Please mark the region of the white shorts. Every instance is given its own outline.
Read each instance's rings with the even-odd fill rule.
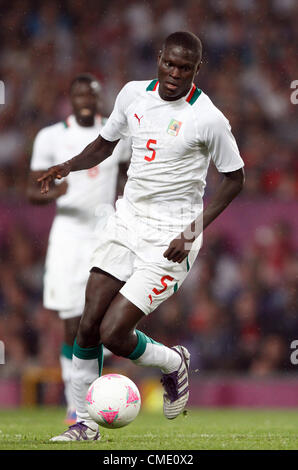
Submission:
[[[202,236],[198,237],[193,244],[187,258],[181,263],[175,263],[164,258],[163,254],[177,234],[158,230],[122,209],[110,217],[104,232],[100,237],[91,261],[92,267],[97,267],[126,283],[119,292],[147,315],[157,308],[160,304],[178,290],[186,277],[197,256],[202,243]]]
[[[58,311],[60,318],[65,319],[81,315],[83,312],[85,300],[85,290],[89,275],[91,258],[97,240],[94,236],[89,238],[76,235],[70,232],[62,232],[60,230],[51,233],[49,241],[45,265],[44,284],[43,303],[46,308]]]

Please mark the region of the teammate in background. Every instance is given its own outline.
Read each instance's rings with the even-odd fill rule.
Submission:
[[[67,408],[67,424],[75,422],[76,418],[70,383],[73,344],[83,310],[85,297],[85,289],[89,273],[91,256],[96,240],[95,231],[103,230],[107,217],[112,213],[116,195],[116,187],[119,162],[129,155],[127,145],[121,142],[110,159],[99,166],[94,166],[85,171],[69,175],[60,185],[52,182],[46,195],[41,195],[36,179],[50,166],[61,163],[75,153],[79,153],[82,149],[97,137],[106,120],[100,113],[101,99],[101,85],[95,77],[89,74],[81,74],[74,79],[70,88],[70,97],[73,113],[66,120],[42,129],[37,135],[34,144],[27,193],[31,202],[37,204],[46,204],[56,200],[57,211],[50,232],[45,267],[43,304],[46,308],[58,311],[60,317],[64,322],[64,342],[61,349],[60,361],[62,370]],[[123,171],[125,166],[124,162],[119,164]]]
[[[188,374],[190,354],[183,346],[168,347],[154,341],[136,328],[139,321],[155,309],[181,286],[199,251],[202,241],[202,232],[229,204],[241,191],[244,181],[243,163],[228,121],[204,92],[193,84],[200,67],[202,55],[201,41],[190,32],[177,32],[167,37],[158,57],[158,78],[150,81],[129,82],[119,93],[112,113],[97,139],[78,155],[60,165],[51,168],[39,178],[42,194],[46,194],[52,181],[66,176],[71,172],[89,168],[105,160],[122,137],[131,135],[133,152],[123,199],[117,201],[115,214],[109,220],[106,231],[100,237],[93,258],[92,267],[86,290],[86,303],[73,349],[73,389],[77,413],[77,423],[62,434],[51,439],[57,441],[86,440],[99,440],[100,436],[97,424],[91,420],[85,406],[85,396],[90,383],[102,373],[97,364],[102,360],[102,344],[115,354],[129,359],[138,365],[161,368],[164,391],[164,415],[171,420],[183,411],[189,396]],[[224,177],[209,205],[204,210],[202,201],[208,167],[211,159]]]

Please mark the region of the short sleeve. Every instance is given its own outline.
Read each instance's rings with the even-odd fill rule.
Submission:
[[[131,82],[130,82],[124,86],[118,95],[115,102],[114,108],[111,114],[103,128],[101,129],[100,134],[104,139],[112,142],[119,139],[124,138],[128,136],[128,130],[127,119],[125,111],[130,102],[132,97],[131,92]]]
[[[218,171],[223,173],[228,172],[235,171],[243,167],[244,163],[240,155],[236,141],[231,131],[231,127],[228,121],[223,114],[219,113],[214,119],[212,123],[208,125],[206,133],[206,144],[212,159]]]
[[[40,130],[34,141],[31,161],[30,166],[30,170],[35,171],[44,170],[55,164],[52,152],[51,150],[53,146],[53,144],[49,130],[47,128]]]

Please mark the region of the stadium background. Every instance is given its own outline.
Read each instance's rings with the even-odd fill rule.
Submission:
[[[246,165],[246,185],[242,193],[206,232],[204,246],[197,262],[184,286],[142,325],[155,338],[168,344],[186,344],[192,353],[193,376],[193,404],[226,405],[294,405],[298,404],[297,365],[291,364],[291,342],[298,338],[297,294],[298,274],[298,221],[297,106],[291,102],[291,82],[297,78],[297,43],[298,5],[295,0],[238,0],[182,1],[160,0],[145,2],[131,0],[97,1],[93,0],[43,1],[20,0],[12,2],[0,0],[0,78],[5,86],[5,104],[0,106],[0,336],[5,346],[5,365],[0,365],[0,407],[37,402],[56,404],[63,401],[59,372],[59,352],[62,335],[61,324],[56,315],[42,307],[42,273],[48,232],[54,212],[54,207],[33,207],[26,201],[25,190],[33,139],[40,128],[63,119],[69,113],[68,86],[74,75],[86,71],[96,74],[103,84],[106,114],[112,110],[114,97],[126,81],[155,78],[157,51],[164,38],[175,30],[189,30],[201,36],[204,48],[203,64],[197,82],[229,119]],[[141,371],[122,359],[109,358],[106,364],[142,381],[155,407],[155,382],[150,382],[152,373]],[[212,167],[208,179],[206,202],[216,188],[219,178]]]

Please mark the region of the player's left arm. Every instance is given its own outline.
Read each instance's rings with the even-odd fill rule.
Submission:
[[[206,208],[203,212],[203,230],[216,218],[217,218],[232,201],[241,191],[243,189],[245,178],[244,168],[243,167],[238,170],[226,173],[223,173],[223,179],[214,197]]]
[[[201,135],[200,140],[204,142],[209,154],[219,173],[223,174],[223,179],[210,203],[203,211],[177,238],[173,240],[164,254],[167,259],[181,263],[187,256],[191,248],[191,244],[214,219],[219,216],[243,188],[245,178],[243,169],[244,163],[240,155],[236,141],[232,133],[230,124],[227,118],[216,108],[211,107],[209,116],[202,128],[200,132],[198,129],[198,136]]]
[[[237,169],[239,170],[223,173],[223,179],[220,185],[211,201],[201,214],[176,238],[171,242],[168,248],[164,253],[164,257],[175,262],[181,263],[187,256],[190,250],[190,246],[201,233],[209,226],[211,222],[215,220],[241,191],[243,187],[245,179],[244,168]]]

